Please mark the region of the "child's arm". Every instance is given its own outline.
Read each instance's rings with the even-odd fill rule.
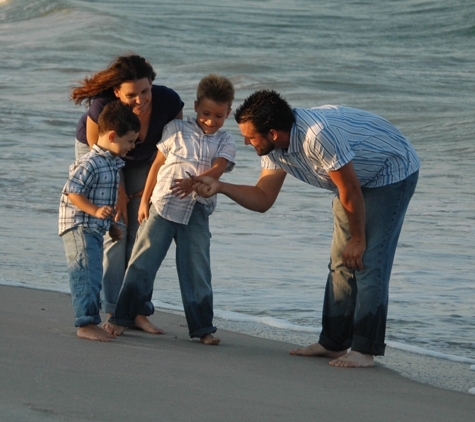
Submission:
[[[193,183],[193,177],[183,179],[177,179],[173,181],[175,182],[170,188],[172,191],[173,195],[177,196],[182,199],[189,195],[193,191],[192,187]],[[217,157],[214,161],[212,167],[200,174],[199,176],[209,176],[216,180],[220,178],[224,172],[227,166],[228,160],[222,157]]]
[[[110,206],[105,206],[99,207],[91,202],[86,196],[79,194],[68,193],[68,197],[73,204],[82,211],[101,219],[106,219],[114,215],[114,208]]]
[[[165,162],[166,158],[162,152],[158,151],[155,159],[152,165],[148,174],[145,186],[143,192],[139,209],[138,216],[138,220],[141,224],[144,219],[148,219],[149,215],[149,202],[156,184],[157,180],[157,176],[159,171],[161,167]]]

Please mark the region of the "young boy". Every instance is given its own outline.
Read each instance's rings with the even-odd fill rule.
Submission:
[[[176,244],[176,263],[181,292],[190,338],[199,338],[204,344],[217,345],[221,341],[212,335],[218,330],[213,325],[213,299],[211,281],[209,216],[216,208],[216,197],[205,199],[192,192],[192,175],[213,175],[219,178],[223,173],[233,170],[236,150],[233,138],[224,131],[220,130],[230,113],[234,94],[233,84],[226,78],[211,73],[200,81],[194,106],[197,116],[187,121],[174,120],[165,127],[161,142],[157,144],[158,153],[149,173],[141,201],[139,212],[140,227],[114,314],[104,326],[112,335],[121,335],[127,327],[133,327],[136,315],[151,315],[154,310],[151,299],[156,274],[173,240]]]
[[[98,124],[99,139],[93,149],[70,166],[69,177],[62,191],[59,213],[59,235],[63,239],[67,259],[73,306],[78,337],[91,340],[108,341],[115,337],[97,325],[101,322],[99,313],[102,273],[103,237],[107,230],[115,241],[121,239],[121,232],[117,225],[111,223],[118,194],[119,170],[125,163],[121,158],[134,148],[140,129],[140,121],[129,106],[123,104],[118,100],[106,106],[99,117]]]

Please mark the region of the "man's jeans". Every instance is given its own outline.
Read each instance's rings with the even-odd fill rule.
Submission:
[[[418,171],[403,181],[379,188],[362,188],[366,211],[366,250],[363,256],[364,271],[354,271],[347,269],[342,263],[342,253],[350,237],[347,217],[338,196],[333,200],[334,229],[330,263],[323,308],[322,327],[319,343],[328,350],[341,351],[349,348],[360,353],[374,355],[384,355],[389,283],[390,276],[399,236],[410,200],[415,190],[418,178]]]
[[[75,326],[78,327],[90,324],[98,325],[101,321],[99,314],[99,304],[103,270],[102,265],[103,243],[103,236],[81,226],[79,226],[68,231],[62,235],[67,260],[72,301],[75,318]]]
[[[114,317],[108,320],[113,323],[124,326],[133,326],[136,315],[151,315],[154,309],[150,301],[157,272],[173,240],[176,244],[176,262],[183,304],[189,330],[190,338],[199,337],[216,332],[216,327],[212,326],[213,312],[213,300],[211,282],[210,257],[210,240],[209,221],[207,212],[202,204],[196,202],[188,225],[181,224],[169,221],[158,215],[153,204],[150,208],[149,219],[142,223],[139,229],[137,238],[119,297]]]

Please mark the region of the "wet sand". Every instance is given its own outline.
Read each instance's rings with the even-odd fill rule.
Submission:
[[[475,396],[413,381],[378,363],[375,368],[363,369],[334,368],[328,364],[329,359],[295,357],[287,353],[295,344],[254,337],[220,329],[218,333],[223,342],[218,346],[206,346],[197,341],[189,341],[184,317],[159,311],[150,319],[165,330],[165,335],[157,336],[131,330],[109,343],[104,343],[78,339],[74,328],[70,294],[4,286],[0,286],[0,380],[0,412],[4,421],[84,421],[88,420],[113,421],[147,420],[168,421],[313,421],[317,420],[390,421],[410,420],[415,421],[471,421],[475,412]]]

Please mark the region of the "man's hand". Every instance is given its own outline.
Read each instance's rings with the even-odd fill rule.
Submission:
[[[352,239],[351,238],[343,250],[342,257],[343,264],[349,269],[356,270],[360,271],[364,269],[363,262],[363,256],[366,249],[366,242]]]
[[[192,187],[194,191],[204,198],[208,198],[220,192],[220,187],[221,183],[217,180],[209,176],[193,176],[193,183]]]

